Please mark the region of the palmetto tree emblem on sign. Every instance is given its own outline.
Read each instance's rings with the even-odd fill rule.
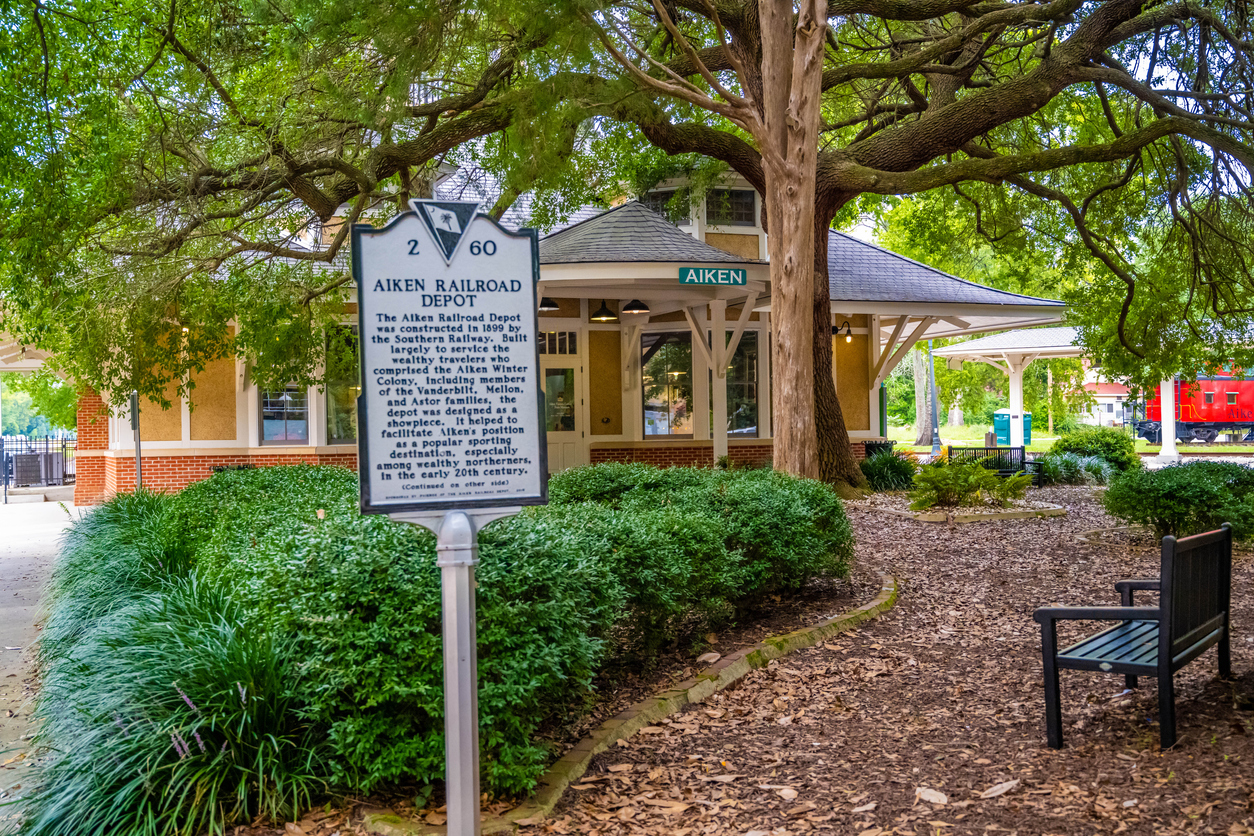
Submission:
[[[452,259],[468,226],[478,208],[478,204],[470,202],[456,202],[411,200],[411,207],[425,223],[446,263]]]

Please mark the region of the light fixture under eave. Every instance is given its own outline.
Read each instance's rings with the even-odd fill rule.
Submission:
[[[650,313],[649,307],[644,302],[634,299],[621,308],[621,313],[626,314],[646,314]]]
[[[617,320],[617,315],[607,307],[604,298],[599,309],[590,316],[590,320],[596,322],[611,322]]]
[[[555,312],[560,310],[560,307],[556,301],[550,297],[544,296],[540,301],[538,308],[538,312]]]
[[[852,332],[849,320],[845,320],[841,325],[833,328],[833,336],[839,336],[843,330],[846,343],[851,343],[852,339]]]

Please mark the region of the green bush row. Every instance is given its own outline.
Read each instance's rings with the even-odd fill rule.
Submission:
[[[1151,526],[1159,538],[1167,535],[1186,536],[1218,528],[1224,522],[1232,523],[1234,537],[1245,540],[1254,535],[1254,469],[1240,464],[1227,462],[1196,461],[1152,470],[1134,470],[1119,475],[1106,490],[1102,500],[1107,513],[1126,522]]]
[[[430,533],[357,512],[355,474],[328,467],[286,467],[219,474],[174,496],[120,496],[72,526],[55,575],[40,661],[44,684],[37,710],[46,720],[38,741],[50,749],[37,792],[28,801],[23,832],[33,834],[221,832],[225,824],[291,814],[329,790],[363,794],[387,785],[430,783],[444,772],[439,577]],[[820,574],[844,575],[852,555],[852,536],[839,500],[827,486],[766,471],[662,470],[640,465],[602,465],[560,473],[550,483],[551,504],[493,524],[480,535],[478,587],[481,756],[485,791],[504,795],[529,791],[551,756],[540,731],[576,719],[590,704],[592,678],[613,653],[646,661],[687,628],[736,617]]]

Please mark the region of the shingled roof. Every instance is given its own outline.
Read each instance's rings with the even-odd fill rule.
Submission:
[[[1013,330],[947,346],[934,352],[940,356],[954,356],[962,354],[1023,354],[1046,353],[1056,355],[1060,353],[1079,356],[1081,350],[1077,343],[1078,328],[1071,326],[1051,327]]]
[[[680,230],[665,218],[634,200],[544,238],[540,242],[540,264],[623,262],[666,262],[762,264],[759,260],[742,258],[713,247]]]
[[[1064,302],[1001,291],[961,279],[898,254],[837,231],[829,231],[828,265],[831,301],[872,302],[958,303],[985,305],[1028,305],[1064,308]]]

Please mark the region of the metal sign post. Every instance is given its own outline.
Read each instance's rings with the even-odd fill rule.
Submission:
[[[142,468],[141,441],[138,391],[133,391],[130,398],[130,421],[133,431],[135,451],[136,481],[136,492],[142,489]]]
[[[436,534],[442,593],[448,833],[457,836],[480,834],[475,575],[478,530],[493,520],[520,512],[522,506],[547,503],[547,454],[537,341],[538,240],[533,230],[509,232],[469,203],[414,200],[409,210],[379,229],[362,224],[353,227],[353,269],[357,287],[362,391],[358,401],[359,472],[362,513],[386,514],[397,521],[424,526]]]

